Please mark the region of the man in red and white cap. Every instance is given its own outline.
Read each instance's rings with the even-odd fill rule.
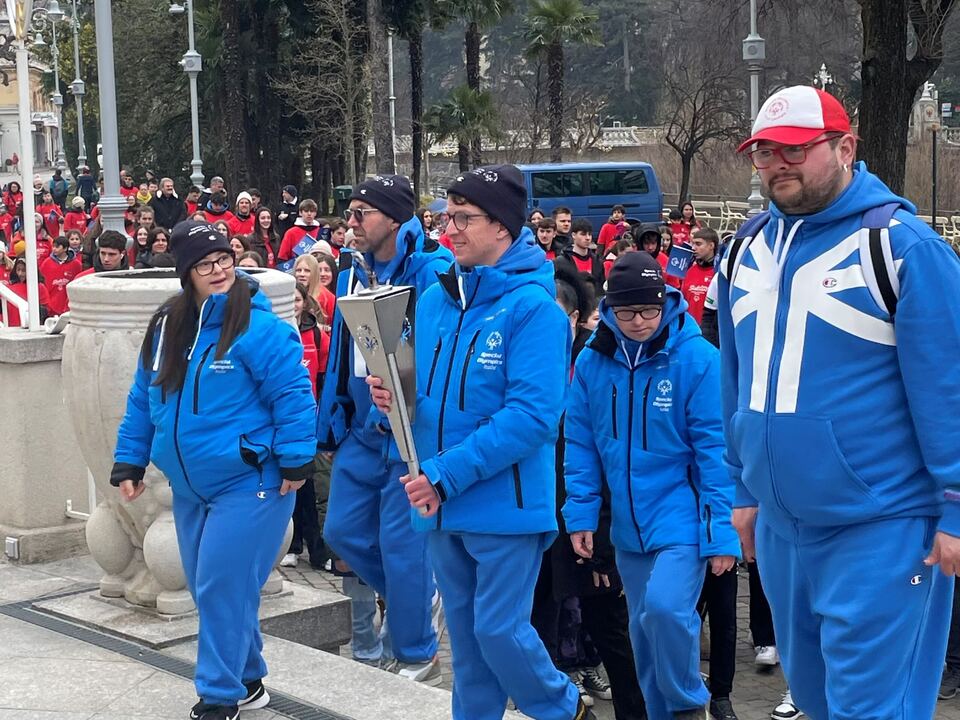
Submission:
[[[770,203],[769,213],[743,227],[721,263],[718,302],[727,464],[737,484],[734,518],[747,560],[756,555],[773,614],[778,647],[795,702],[807,715],[818,720],[901,720],[933,717],[946,643],[955,575],[960,568],[960,424],[944,422],[938,411],[946,398],[960,398],[960,373],[943,371],[942,358],[960,355],[960,262],[949,246],[915,215],[915,208],[855,160],[857,141],[841,103],[823,91],[799,85],[776,92],[760,108],[751,137],[741,145],[757,169]]]

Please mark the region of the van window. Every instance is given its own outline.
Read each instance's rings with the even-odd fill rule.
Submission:
[[[649,192],[649,188],[644,170],[638,169],[636,170],[626,170],[592,171],[588,173],[590,194],[595,195],[645,194]]]
[[[533,174],[532,180],[533,196],[539,198],[558,198],[577,197],[583,195],[583,175],[579,172],[543,172]]]

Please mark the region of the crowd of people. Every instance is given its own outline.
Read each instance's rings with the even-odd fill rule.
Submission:
[[[562,207],[528,213],[522,177],[513,165],[486,166],[460,175],[449,185],[445,212],[417,209],[410,182],[402,176],[373,176],[355,186],[343,220],[318,217],[318,205],[288,185],[274,211],[253,187],[229,196],[219,177],[178,197],[170,180],[122,181],[129,206],[126,233],[100,230],[94,199],[34,185],[52,200],[34,219],[50,246],[40,259],[48,313],[69,309],[64,287],[81,274],[131,267],[174,267],[183,287],[150,321],[120,434],[111,480],[130,502],[142,492],[144,470],[151,460],[170,478],[181,557],[201,617],[193,718],[228,720],[268,702],[256,602],[290,516],[296,532],[281,564],[307,562],[341,573],[353,606],[353,658],[426,685],[440,683],[439,636],[451,636],[454,720],[501,717],[508,702],[537,720],[591,720],[596,701],[611,701],[617,720],[737,720],[731,698],[736,664],[738,568],[749,572],[751,630],[757,667],[782,665],[791,690],[770,708],[773,719],[876,720],[932,717],[938,686],[943,697],[960,686],[956,628],[946,654],[951,594],[960,565],[960,482],[956,479],[955,432],[928,416],[924,404],[959,395],[955,374],[935,372],[944,350],[960,352],[960,310],[952,299],[960,274],[958,257],[855,157],[856,141],[841,105],[822,91],[795,86],[768,99],[743,147],[758,170],[772,207],[727,238],[699,222],[689,201],[660,223],[636,221],[615,205],[600,229]],[[417,410],[413,428],[422,470],[412,477],[397,450],[388,416],[394,399],[381,378],[372,377],[335,303],[372,282],[359,257],[378,282],[415,287]],[[298,333],[276,320],[245,267],[272,267],[295,275]],[[22,284],[26,265],[17,231],[19,186],[3,191],[12,220],[8,284]],[[709,671],[700,673],[702,619],[709,618]],[[889,444],[862,432],[865,417],[880,424]],[[930,293],[948,306],[934,322],[926,310]]]

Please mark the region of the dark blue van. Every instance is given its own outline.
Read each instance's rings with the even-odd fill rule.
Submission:
[[[596,233],[607,220],[614,205],[623,204],[627,218],[650,222],[660,222],[663,203],[663,197],[655,172],[650,164],[642,162],[598,162],[590,163],[531,164],[518,166],[524,177],[528,196],[528,214],[537,206],[548,215],[557,205],[571,208],[574,218],[586,218],[590,220]]]

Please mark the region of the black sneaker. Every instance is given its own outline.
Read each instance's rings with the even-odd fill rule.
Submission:
[[[191,720],[236,720],[239,716],[239,710],[237,705],[229,706],[207,704],[201,700],[191,709],[190,716]]]
[[[207,704],[201,698],[191,709],[189,716],[191,720],[200,720],[206,711],[214,708],[216,706]]]
[[[711,700],[709,710],[711,717],[715,720],[739,720],[733,708],[729,698],[718,698]]]
[[[590,708],[584,704],[583,699],[579,698],[576,712],[572,720],[597,720],[596,716]]]
[[[691,709],[675,712],[673,714],[674,720],[709,720],[706,713],[705,708],[700,707],[698,708]]]
[[[263,684],[262,680],[258,679],[250,682],[244,683],[247,693],[246,697],[237,703],[239,710],[243,711],[259,709],[267,706],[270,701],[270,697]]]
[[[946,700],[955,697],[960,689],[960,669],[946,666],[943,672],[938,694],[939,699]]]

